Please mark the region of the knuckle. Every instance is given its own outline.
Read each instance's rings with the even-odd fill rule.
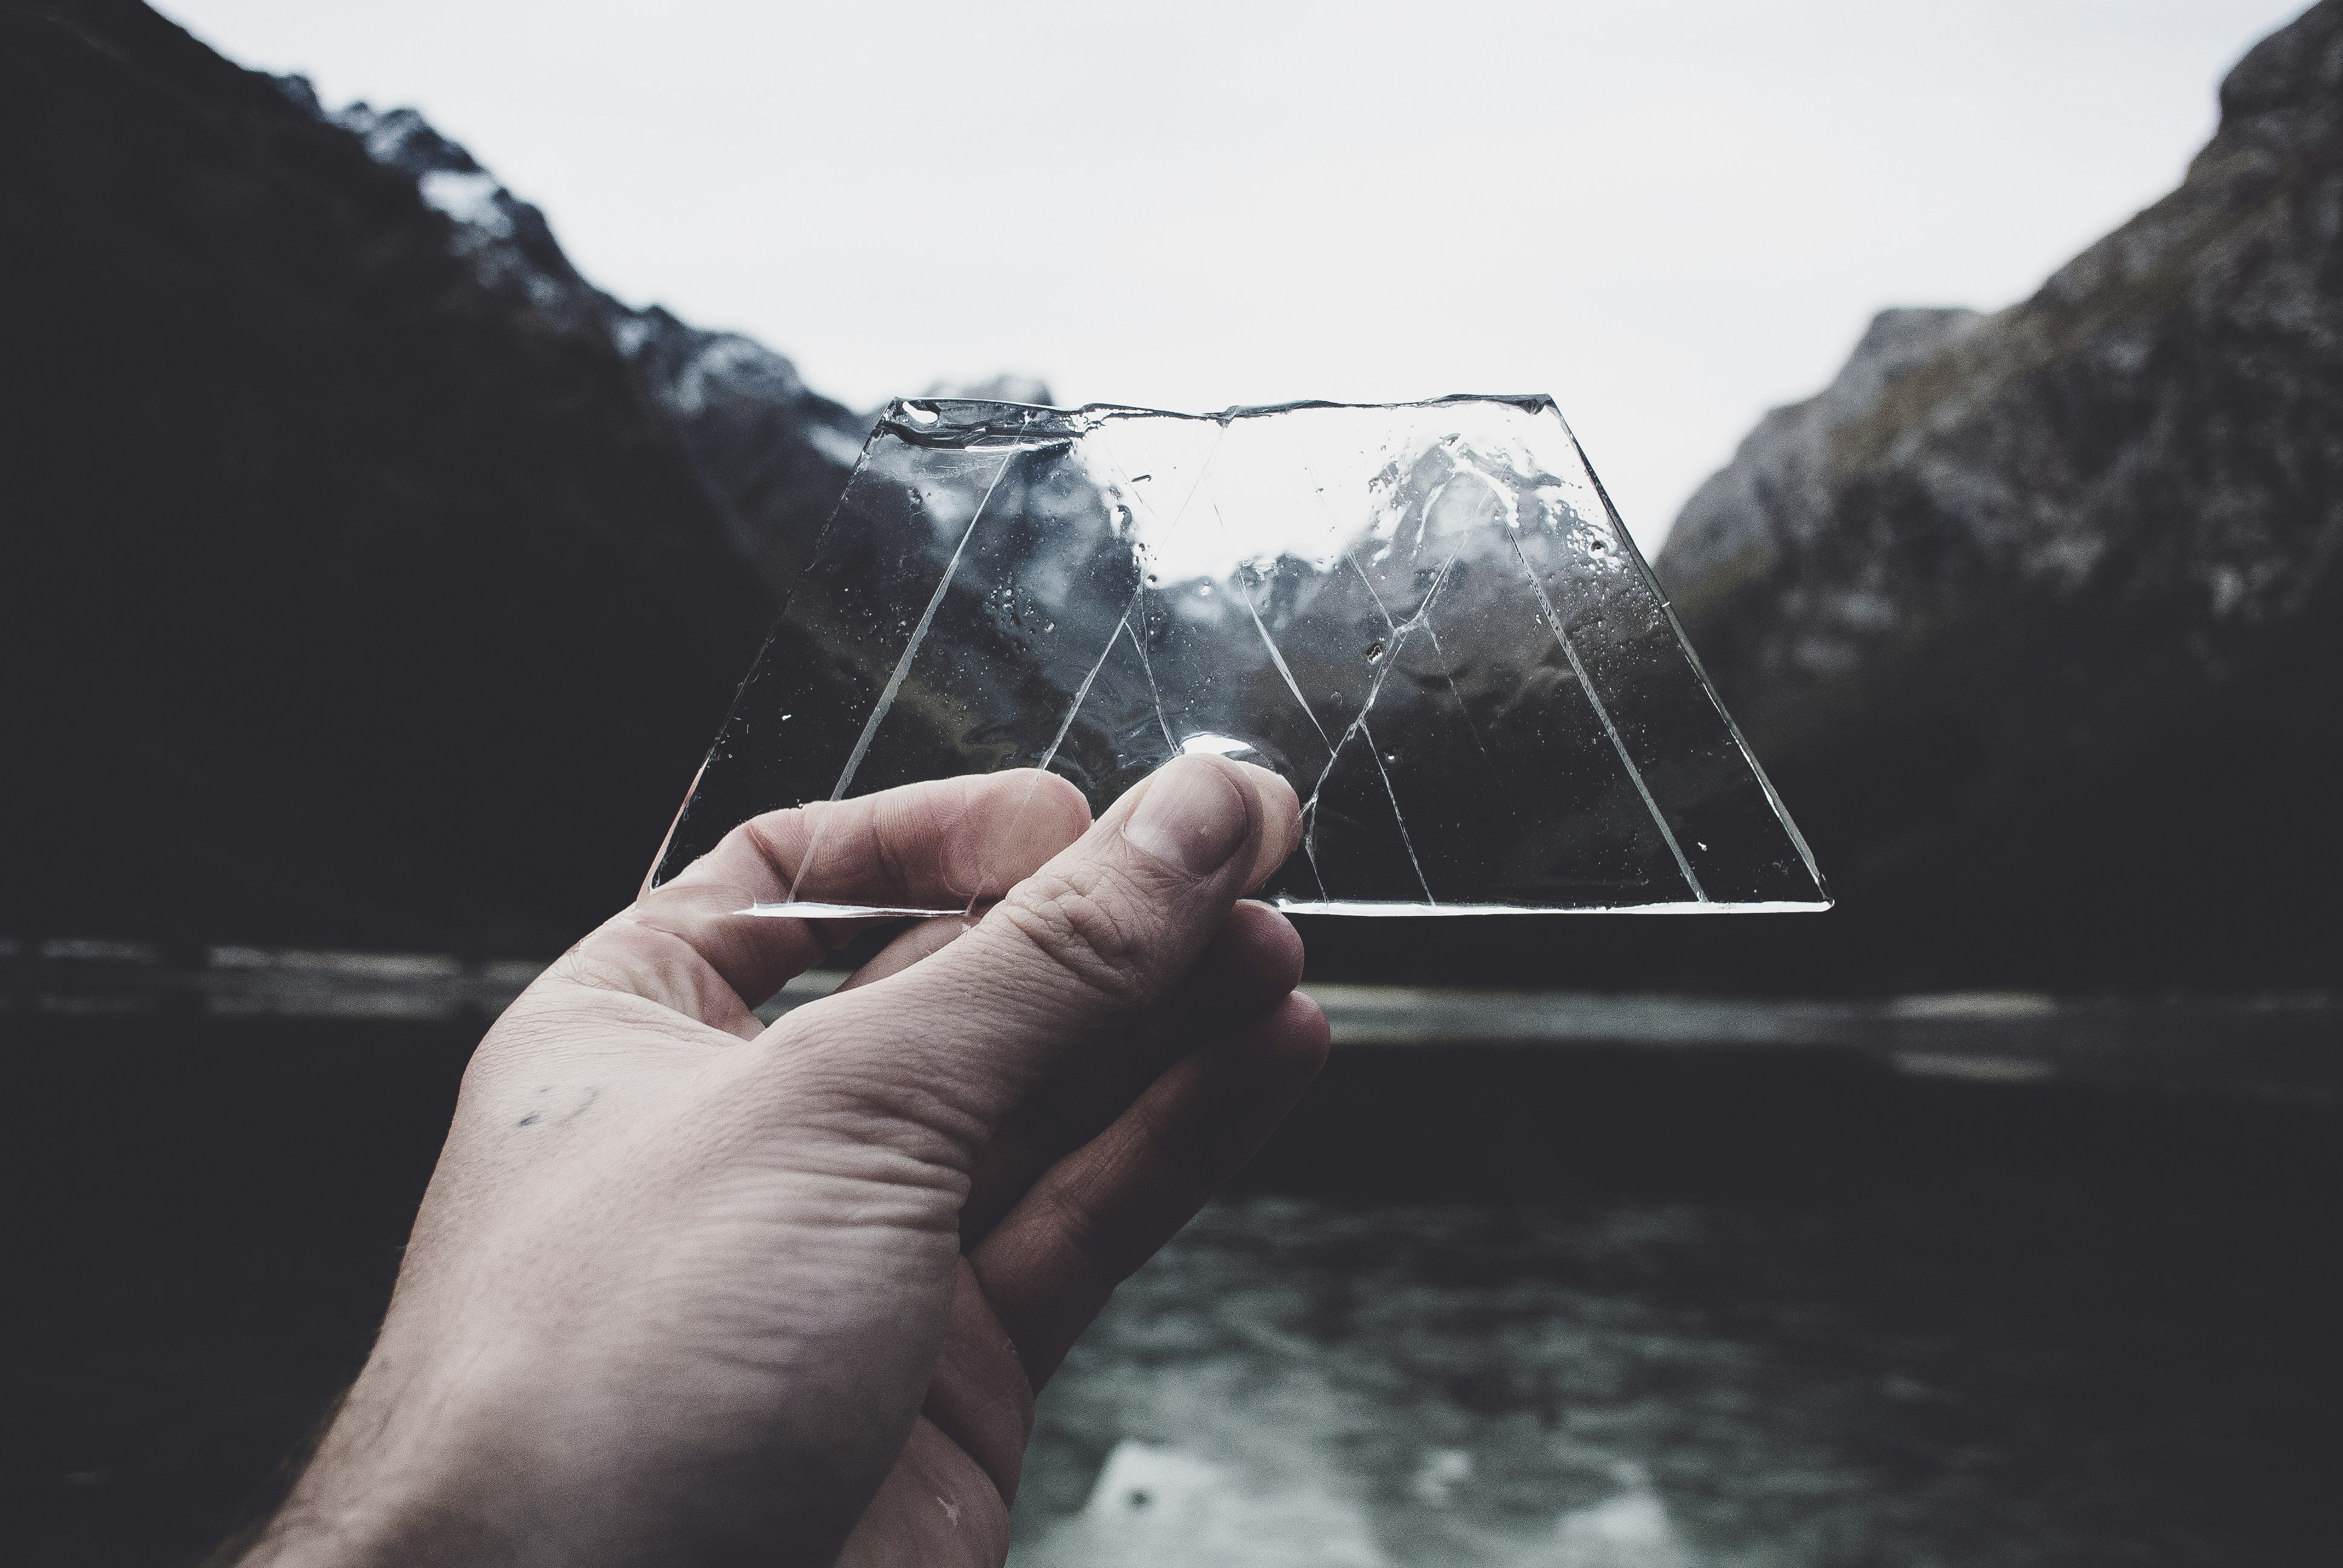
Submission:
[[[781,877],[794,876],[799,853],[808,833],[808,809],[802,807],[749,819],[733,830],[756,859]]]
[[[890,890],[902,890],[911,886],[913,868],[907,864],[902,852],[902,837],[896,821],[878,809],[865,814],[860,824],[864,841],[863,859],[876,870],[880,885]]]
[[[582,990],[640,996],[665,996],[688,989],[689,960],[697,956],[683,939],[662,927],[644,920],[622,917],[608,923],[558,960],[548,974]]]
[[[1149,994],[1152,951],[1157,947],[1155,924],[1143,914],[1145,907],[1110,869],[1092,865],[1043,872],[1028,879],[1001,909],[1007,922],[1036,950],[1094,991],[1117,1003],[1138,1003]]]

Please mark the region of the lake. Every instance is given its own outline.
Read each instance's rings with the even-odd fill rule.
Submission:
[[[2002,997],[1806,1003],[1334,993],[1346,1040],[1313,1095],[1240,1187],[1130,1282],[1043,1396],[1017,1517],[1019,1563],[1071,1563],[1716,1565],[2323,1563],[2331,1559],[2338,1168],[2335,1010],[2315,998],[2141,1004]],[[193,1563],[268,1495],[271,1475],[363,1357],[470,1043],[521,973],[450,961],[17,952],[0,1017],[11,1050],[16,1296],[33,1307],[8,1365],[10,1559],[28,1563]]]

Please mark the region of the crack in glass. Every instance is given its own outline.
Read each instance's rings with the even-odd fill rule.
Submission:
[[[1548,398],[1460,397],[1385,407],[1311,404],[1194,417],[1102,405],[1072,411],[968,400],[903,400],[889,407],[719,736],[653,872],[656,886],[754,814],[960,774],[1034,767],[1072,780],[1098,812],[1176,755],[1208,750],[1276,769],[1303,799],[1302,846],[1262,895],[1292,912],[1353,915],[1820,910],[1831,900],[1805,844],[1722,707],[1570,431]],[[855,904],[824,885],[820,825],[776,914],[910,913]]]

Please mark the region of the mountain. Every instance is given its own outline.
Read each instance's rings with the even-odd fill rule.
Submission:
[[[2220,127],[2177,189],[2072,261],[2028,300],[1997,313],[1894,309],[1877,317],[1830,387],[1768,416],[1686,507],[1655,565],[1693,642],[1843,896],[1836,921],[1865,929],[1788,957],[1801,966],[1926,983],[2209,987],[2332,985],[2343,931],[2326,878],[2343,866],[2334,794],[2343,692],[2343,0],[2324,0],[2249,52],[2222,84]]]
[[[8,485],[0,582],[7,768],[0,933],[547,950],[625,900],[638,882],[772,615],[777,591],[843,486],[864,422],[807,390],[788,362],[748,341],[620,306],[579,279],[538,216],[410,113],[323,112],[305,86],[243,71],[131,0],[0,4],[0,147],[10,195],[0,219],[12,298],[5,378]]]
[[[0,939],[76,934],[543,952],[610,910],[635,888],[868,427],[758,344],[618,302],[578,276],[539,215],[409,111],[326,110],[302,83],[241,71],[134,0],[0,0],[0,253],[14,293],[3,358],[6,518],[0,531],[0,729],[11,749],[0,793]],[[2331,987],[2343,922],[2323,880],[2343,859],[2330,780],[2343,774],[2343,0],[2325,0],[2252,51],[2223,84],[2221,128],[2176,190],[2005,312],[1889,311],[1818,397],[1770,416],[1687,508],[1656,565],[1694,642],[1815,849],[1842,905],[1820,918],[1311,921],[1313,972],[1456,982],[1817,992],[2011,986],[2146,990]]]
[[[789,360],[742,334],[693,328],[660,307],[629,308],[586,281],[562,253],[542,212],[510,194],[463,148],[438,133],[412,108],[378,112],[362,103],[328,112],[305,77],[277,78],[287,95],[314,116],[356,136],[374,160],[411,178],[422,202],[451,220],[450,245],[487,289],[518,289],[538,314],[583,334],[607,337],[677,435],[739,548],[778,599],[802,564],[809,517],[818,521],[839,497],[871,423],[809,389]]]

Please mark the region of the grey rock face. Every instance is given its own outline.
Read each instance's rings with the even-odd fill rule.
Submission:
[[[1834,384],[1813,400],[1772,413],[1687,506],[1656,566],[1689,624],[1717,631],[1768,599],[1765,674],[1797,678],[1800,648],[1830,648],[1816,673],[1827,674],[1928,606],[1927,587],[1894,569],[1918,550],[1946,577],[2173,598],[2208,628],[2261,625],[2298,614],[2329,572],[2343,533],[2343,496],[2332,482],[2343,455],[2343,11],[2329,0],[2255,49],[2223,85],[2223,124],[2178,190],[2066,266],[2033,298],[1988,318],[1966,311],[1887,310],[1876,319]]]
[[[1895,382],[1975,329],[1986,318],[1969,308],[1903,308],[1885,310],[1875,317],[1833,382],[1814,398],[1769,412],[1741,445],[1732,464],[1709,478],[1685,504],[1659,562],[1679,599],[1768,576],[1780,568],[1785,551],[1811,546],[1832,518],[1832,440],[1836,431],[1872,414]],[[1876,602],[1864,608],[1875,614],[1891,608]]]
[[[2006,893],[2075,912],[2091,897],[2146,900],[2187,978],[2195,953],[2236,948],[2217,932],[2194,947],[2187,933],[2224,921],[2263,922],[2261,951],[2295,950],[2296,932],[2333,920],[2288,907],[2304,847],[2334,839],[2331,809],[2276,779],[2318,774],[2336,750],[2338,554],[2343,551],[2343,0],[2325,0],[2251,51],[2222,85],[2222,124],[2178,189],[2077,257],[2028,300],[1993,316],[1920,309],[1883,313],[1827,390],[1768,417],[1688,505],[1655,566],[1696,647],[1850,902],[1895,886],[1916,901],[1996,865]],[[2216,971],[2310,978],[2291,961]]]

